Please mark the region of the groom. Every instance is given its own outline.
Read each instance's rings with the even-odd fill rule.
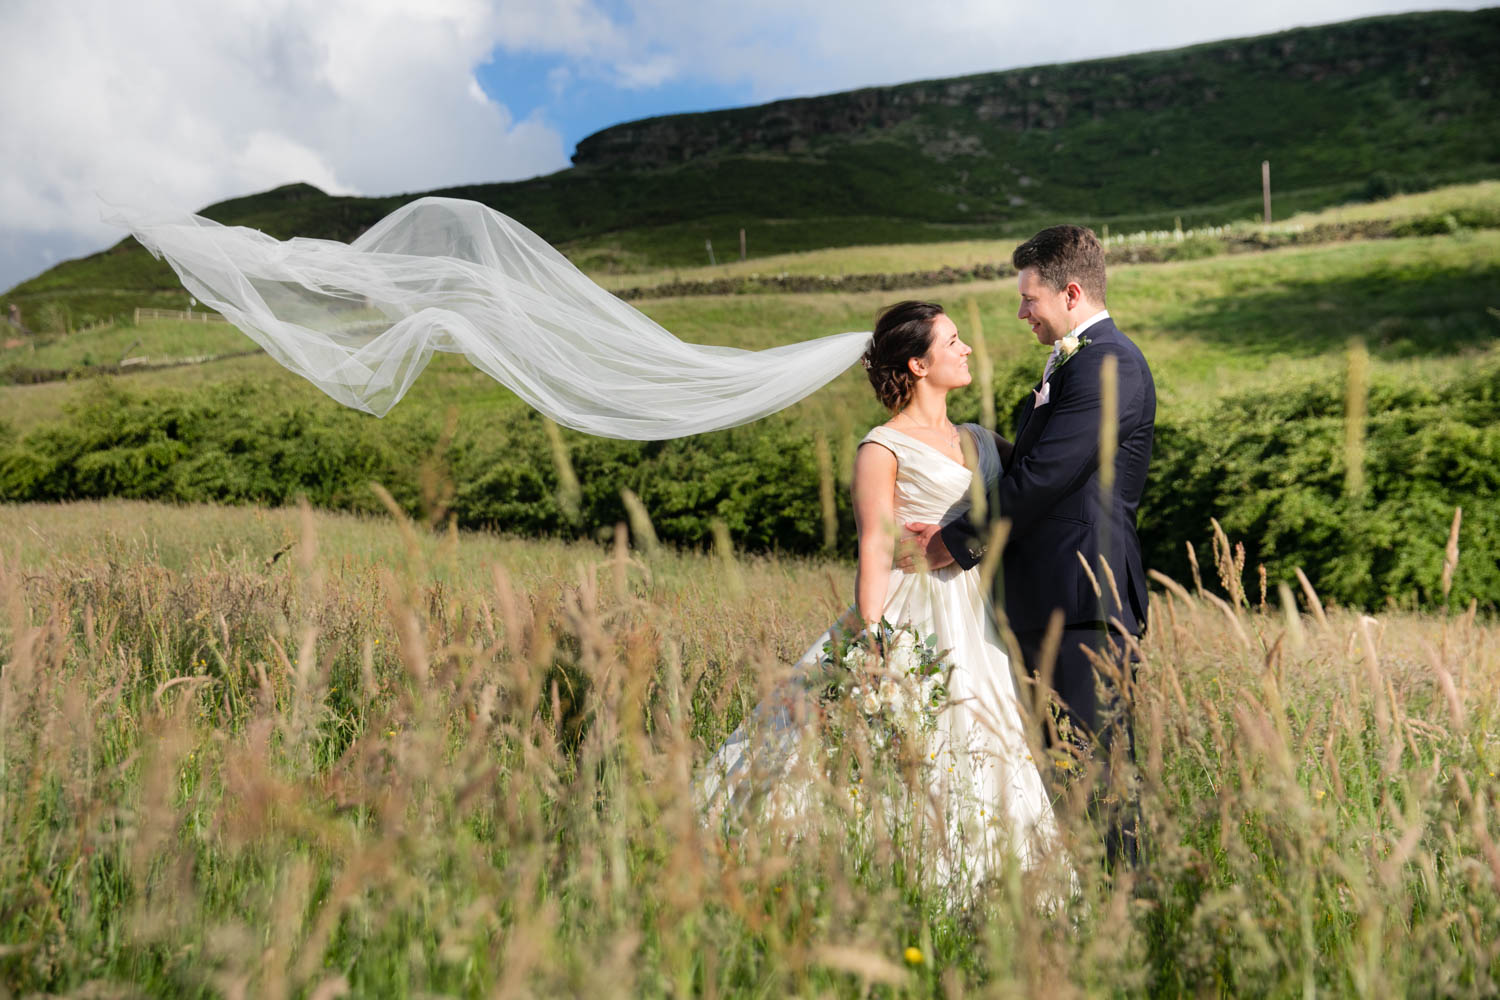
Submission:
[[[1097,675],[1089,652],[1111,664],[1120,677],[1130,677],[1131,661],[1124,638],[1141,636],[1147,621],[1147,588],[1135,522],[1152,452],[1156,399],[1152,374],[1140,350],[1116,326],[1106,309],[1105,253],[1091,230],[1067,224],[1043,230],[1014,250],[1021,302],[1018,317],[1028,323],[1041,344],[1051,347],[1040,382],[1021,409],[1013,451],[989,498],[989,516],[1011,522],[994,596],[1017,640],[1028,674],[1045,682],[1043,645],[1051,618],[1059,613],[1063,629],[1049,679],[1076,743],[1107,762],[1117,734],[1127,757],[1134,758],[1128,707],[1111,679]],[[908,525],[932,569],[954,562],[967,569],[981,561],[990,531],[966,517],[945,526]],[[1116,427],[1112,482],[1101,474],[1100,455],[1107,360],[1115,369]],[[1109,854],[1133,862],[1136,857],[1133,807],[1110,821]]]

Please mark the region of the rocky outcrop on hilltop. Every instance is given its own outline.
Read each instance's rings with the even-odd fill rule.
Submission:
[[[1387,88],[1390,101],[1438,99],[1451,81],[1471,77],[1500,89],[1500,8],[1468,14],[1428,15],[1421,18],[1376,18],[1145,55],[1030,68],[775,102],[757,107],[653,118],[610,127],[578,143],[575,166],[605,168],[665,167],[707,158],[740,155],[812,156],[833,146],[903,133],[923,142],[935,159],[978,154],[1018,133],[1056,130],[1125,113],[1182,112],[1226,102],[1273,100],[1282,88],[1314,85],[1348,91],[1374,85]]]

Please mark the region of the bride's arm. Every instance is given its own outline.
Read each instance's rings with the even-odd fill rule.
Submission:
[[[873,443],[859,448],[856,455],[852,493],[858,540],[858,567],[856,575],[856,607],[862,623],[867,625],[879,623],[884,610],[894,549],[894,495],[898,464],[894,454],[885,447]]]

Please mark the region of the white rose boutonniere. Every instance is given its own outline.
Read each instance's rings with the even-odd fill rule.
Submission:
[[[1053,368],[1054,372],[1069,360],[1081,349],[1092,342],[1086,337],[1069,333],[1058,341],[1060,355]]]

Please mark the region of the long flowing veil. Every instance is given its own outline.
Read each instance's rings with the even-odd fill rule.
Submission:
[[[303,238],[279,241],[255,230],[221,225],[198,216],[119,213],[111,220],[129,229],[150,252],[168,261],[192,295],[230,320],[280,362],[344,404],[382,417],[397,403],[437,350],[460,354],[557,423],[599,436],[644,440],[677,437],[745,423],[791,405],[855,363],[868,342],[869,333],[844,333],[759,351],[688,344],[587,278],[560,253],[519,223],[477,202],[428,196],[399,208],[351,243]]]

